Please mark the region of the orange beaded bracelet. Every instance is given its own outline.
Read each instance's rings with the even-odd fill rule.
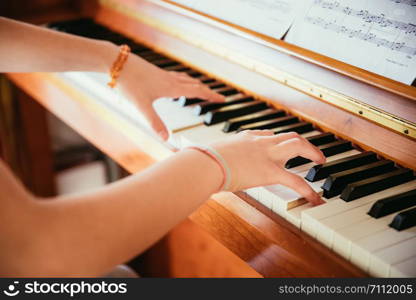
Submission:
[[[108,84],[111,88],[115,88],[116,82],[125,63],[129,55],[130,51],[130,47],[128,45],[122,44],[124,45],[121,45],[119,54],[117,58],[114,62],[110,70],[110,75],[111,79],[109,83]]]

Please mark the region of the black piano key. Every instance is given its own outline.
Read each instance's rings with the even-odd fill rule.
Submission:
[[[90,38],[112,40],[116,37],[118,38],[122,37],[118,34],[109,30],[106,28],[95,23],[91,20],[84,20],[80,21],[74,20],[69,22],[57,23],[49,23],[49,27],[56,30]]]
[[[226,84],[222,82],[218,81],[213,81],[215,82],[211,82],[206,85],[211,89],[216,89],[226,87]]]
[[[194,110],[194,114],[197,115],[201,115],[213,110],[232,105],[237,104],[244,103],[252,101],[254,101],[254,97],[246,96],[243,95],[237,99],[219,103],[215,102],[204,102],[195,106]]]
[[[160,68],[170,67],[174,66],[179,65],[179,63],[170,59],[165,58],[163,59],[152,61],[152,63]]]
[[[331,133],[328,132],[326,133],[319,134],[305,138],[312,144],[316,146],[318,146],[330,143],[336,141],[335,135]]]
[[[225,107],[212,111],[208,112],[205,116],[204,123],[209,126],[222,122],[226,121],[229,119],[245,115],[252,113],[261,111],[269,108],[266,102],[258,101],[252,101],[245,103],[237,104]]]
[[[140,45],[136,43],[132,43],[130,46],[131,50],[131,52],[137,55],[138,55],[143,52],[146,51],[150,50],[150,49],[144,46]]]
[[[353,168],[366,164],[368,164],[377,161],[377,155],[373,152],[364,152],[359,154],[358,154],[336,160],[323,164],[315,165],[310,169],[305,177],[306,180],[313,182],[323,179],[327,177],[331,174],[344,171]]]
[[[146,53],[143,55],[141,55],[141,59],[142,58],[149,62],[155,61],[163,59],[166,59],[166,57],[158,53],[156,53],[151,51],[150,53]]]
[[[299,134],[301,134],[313,131],[314,129],[313,125],[311,123],[305,122],[301,122],[297,123],[280,127],[277,128],[273,128],[274,134],[278,134],[290,132],[295,132]]]
[[[311,162],[310,160],[300,156],[298,156],[288,160],[285,165],[285,168],[289,169],[292,168]]]
[[[192,105],[198,103],[205,102],[207,101],[199,98],[193,98],[181,97],[176,101],[178,102],[180,106],[187,106]]]
[[[206,84],[211,83],[216,81],[216,80],[205,75],[201,75],[203,76],[198,77],[198,81],[199,79],[202,83]]]
[[[328,144],[319,146],[319,148],[323,153],[326,157],[328,157],[353,149],[353,147],[350,141],[340,140]]]
[[[80,19],[76,20],[49,23],[48,27],[52,29],[77,35],[87,37],[98,39],[103,39],[110,40],[117,43],[117,42],[124,41],[129,40],[119,34],[112,31],[102,26],[97,24],[90,19]]]
[[[412,170],[403,168],[381,175],[349,184],[343,191],[340,198],[348,202],[382,190],[395,186],[399,185],[414,179],[415,177]]]
[[[240,92],[236,89],[231,87],[223,87],[221,88],[213,89],[213,91],[217,93],[225,96],[229,96],[234,95]]]
[[[190,71],[185,71],[185,73],[186,73],[190,76],[196,78],[202,76],[202,73],[199,72],[195,70],[188,70]]]
[[[100,34],[94,34],[91,36],[89,36],[89,37],[97,39],[103,39],[108,40],[117,45],[127,44],[131,43],[131,40],[117,33],[112,32],[109,34],[104,33]]]
[[[394,220],[388,225],[391,227],[399,231],[403,230],[416,226],[416,207],[402,212],[395,216]]]
[[[379,218],[411,207],[416,205],[416,189],[414,189],[409,191],[388,197],[379,200],[375,202],[368,213],[371,216],[375,218]]]
[[[285,116],[281,117],[268,120],[261,121],[241,126],[238,130],[239,131],[248,130],[269,129],[287,125],[297,123],[299,122],[298,118],[294,116]]]
[[[342,191],[348,184],[376,176],[387,173],[395,169],[394,162],[387,160],[382,160],[358,167],[332,174],[326,179],[322,187],[323,191],[323,196],[326,198],[331,198],[337,195],[341,194]]]
[[[183,65],[179,64],[177,65],[170,66],[164,67],[163,68],[164,70],[168,71],[181,72],[188,71],[191,69]]]
[[[332,143],[322,145],[318,147],[323,153],[326,157],[332,156],[352,149],[353,148],[351,142],[343,140],[338,140],[340,141],[330,142]],[[287,168],[291,168],[299,166],[311,162],[309,159],[304,158],[300,156],[298,156],[289,160],[288,160],[285,166]]]
[[[88,18],[76,18],[78,19],[67,20],[61,21],[51,22],[47,24],[48,27],[53,29],[60,30],[64,28],[72,28],[77,27],[84,28],[93,27],[97,27],[98,25],[92,19]]]
[[[286,115],[284,111],[272,109],[268,109],[257,113],[251,114],[241,117],[231,119],[226,122],[223,129],[224,132],[231,132],[236,130],[240,127],[244,125],[253,123],[257,122],[285,116]]]
[[[139,56],[142,58],[146,57],[147,56],[153,56],[157,54],[157,52],[156,54],[153,50],[149,49],[145,51],[141,51],[138,55]]]

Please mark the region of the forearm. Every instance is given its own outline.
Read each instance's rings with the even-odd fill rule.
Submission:
[[[50,276],[91,276],[104,274],[115,265],[124,262],[143,251],[160,238],[175,225],[191,213],[221,186],[222,177],[220,167],[210,158],[194,150],[187,150],[145,171],[110,185],[98,191],[82,195],[61,197],[51,201],[32,201],[31,210],[31,224],[36,227],[37,237],[28,248],[18,255],[12,265],[20,264],[23,268],[13,275]],[[31,240],[30,236],[25,238]]]
[[[118,52],[117,46],[105,41],[95,40],[58,32],[44,28],[0,17],[0,72],[52,72],[75,71],[89,71],[104,72],[108,71],[112,63],[116,59]]]
[[[54,72],[77,71],[108,72],[119,55],[120,48],[110,42],[85,38],[19,22],[0,17],[0,72]],[[220,95],[201,83],[198,79],[187,76],[180,72],[165,71],[150,63],[137,55],[131,53],[123,65],[117,83],[124,96],[135,104],[155,131],[165,140],[168,136],[168,131],[152,106],[153,101],[162,97],[168,97],[177,98],[182,96],[205,99],[211,101],[224,101],[224,96]]]

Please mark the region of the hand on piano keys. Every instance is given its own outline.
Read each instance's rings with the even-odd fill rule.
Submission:
[[[324,203],[316,192],[307,184],[303,178],[285,169],[286,162],[299,155],[319,164],[325,162],[325,157],[320,150],[298,134],[293,132],[274,135],[273,130],[247,130],[226,138],[213,144],[213,148],[222,156],[231,170],[231,183],[229,189],[231,191],[238,191],[257,186],[262,186],[274,184],[280,184],[289,187],[297,192],[311,203],[315,205]]]
[[[156,58],[156,65],[148,62],[143,58],[131,53],[118,80],[121,89],[127,97],[136,105],[147,120],[153,129],[162,139],[167,140],[168,136],[168,130],[152,106],[153,101],[162,97],[169,97],[176,98],[181,96],[185,96],[191,98],[200,98],[215,102],[224,102],[224,96],[213,91],[199,80],[192,77],[185,73],[166,70],[157,67],[157,65],[162,66],[166,65],[170,67],[169,60]]]

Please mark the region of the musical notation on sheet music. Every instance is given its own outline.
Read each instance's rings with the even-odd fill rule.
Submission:
[[[406,45],[404,41],[398,42],[393,41],[395,40],[388,40],[384,38],[380,37],[373,33],[369,32],[363,32],[361,29],[359,30],[352,29],[342,25],[325,21],[323,18],[319,17],[315,18],[311,17],[306,17],[305,20],[310,23],[341,34],[344,34],[350,38],[355,38],[363,40],[376,45],[380,47],[384,47],[411,55],[416,55],[416,47],[410,47]],[[406,29],[405,34],[412,34],[416,35],[416,26],[414,24],[412,30]],[[388,26],[386,25],[382,25],[380,21],[380,26]]]
[[[370,0],[362,1],[344,0],[334,1],[314,0],[304,15],[295,21],[287,36],[286,41],[325,55],[410,85],[416,76],[416,0]]]
[[[416,0],[389,0],[395,2],[395,3],[399,3],[406,4],[412,6],[416,6]]]
[[[295,1],[285,0],[229,0],[225,1],[221,0],[173,0],[173,1],[204,13],[257,32],[274,37],[279,39],[283,37],[291,25],[295,17],[302,14],[310,0],[299,0]]]

